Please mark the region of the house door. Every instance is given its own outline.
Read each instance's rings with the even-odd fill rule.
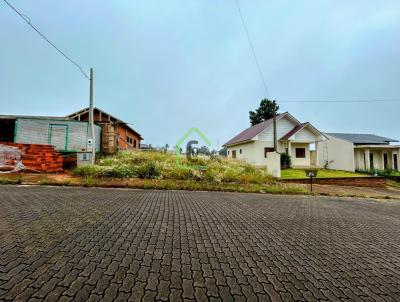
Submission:
[[[236,158],[236,150],[232,150],[232,158]]]
[[[61,125],[54,124],[50,125],[49,132],[48,142],[49,144],[54,146],[56,150],[66,150],[67,148],[67,142],[68,142],[67,138],[68,132],[68,127],[69,126],[60,124]]]
[[[393,166],[395,170],[398,170],[398,156],[397,154],[393,154]]]
[[[385,153],[383,154],[384,168],[385,169],[389,168],[388,167],[388,155],[389,154]]]
[[[373,153],[369,153],[370,161],[370,170],[373,170],[374,168],[374,158]]]

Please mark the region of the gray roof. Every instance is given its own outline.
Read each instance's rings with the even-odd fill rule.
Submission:
[[[387,144],[391,142],[398,142],[398,140],[384,137],[375,135],[373,134],[362,134],[342,133],[325,133],[327,134],[334,137],[348,141],[349,141],[355,144]]]

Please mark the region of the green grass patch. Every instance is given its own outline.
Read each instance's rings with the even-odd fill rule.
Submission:
[[[363,177],[370,176],[363,173],[356,173],[345,171],[340,170],[318,169],[318,173],[317,178],[330,178],[351,177]],[[304,169],[285,169],[281,171],[281,178],[284,179],[302,179],[307,178],[306,174]]]
[[[10,178],[6,177],[4,178],[0,178],[0,184],[21,184],[22,182],[22,178],[23,177],[19,176],[15,178]]]

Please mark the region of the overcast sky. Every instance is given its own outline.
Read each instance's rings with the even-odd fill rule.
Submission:
[[[105,1],[59,0],[38,0],[32,1],[8,0],[30,18],[35,25],[63,50],[86,69],[93,67],[95,71],[95,105],[129,123],[145,137],[145,143],[174,145],[189,127],[198,127],[217,147],[249,125],[248,111],[256,108],[265,94],[234,0]],[[241,7],[260,62],[271,97],[277,100],[334,100],[400,99],[400,0],[374,0],[296,1],[240,0]],[[53,115],[57,116],[66,115],[88,105],[89,84],[79,71],[47,44],[1,1],[0,6],[0,114]],[[400,139],[400,103],[282,103],[280,111],[288,111],[301,121],[309,121],[322,131],[371,133]]]

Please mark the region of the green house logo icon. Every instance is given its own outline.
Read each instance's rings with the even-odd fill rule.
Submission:
[[[191,146],[194,144],[198,144],[198,141],[192,140],[188,142],[186,146],[183,144],[186,142],[192,137],[194,136],[198,136],[203,142],[209,148],[212,144],[210,140],[204,135],[204,133],[197,128],[193,127],[188,130],[176,144],[175,149],[176,165],[184,168],[188,168],[188,166],[184,164],[182,164],[181,159],[181,150],[184,149],[186,150],[186,155],[189,161],[191,160],[191,156],[190,152],[191,150]]]

